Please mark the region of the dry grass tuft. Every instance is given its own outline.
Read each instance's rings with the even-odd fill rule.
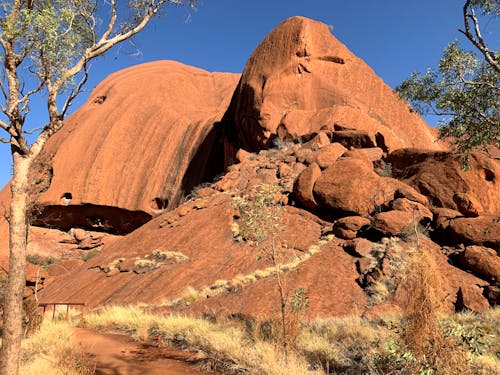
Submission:
[[[59,322],[46,319],[43,323],[40,330],[31,337],[23,341],[22,346],[22,353],[20,373],[34,375],[89,375],[95,373],[95,369],[88,365],[84,354],[80,352],[74,343],[71,328],[66,322]]]
[[[401,286],[412,294],[408,301],[405,313],[406,317],[403,327],[401,338],[404,345],[411,353],[415,360],[409,363],[413,372],[426,371],[433,373],[438,371],[443,374],[467,373],[462,366],[466,360],[464,351],[454,345],[453,340],[446,336],[441,328],[440,319],[443,315],[443,306],[446,296],[446,291],[443,287],[444,283],[433,256],[427,252],[417,248],[411,254],[408,260],[406,275]]]

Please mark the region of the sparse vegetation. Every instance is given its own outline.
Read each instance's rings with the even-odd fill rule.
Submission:
[[[47,270],[53,265],[61,261],[62,260],[58,258],[48,257],[44,257],[37,254],[28,254],[26,257],[27,262],[41,267],[46,270]]]
[[[387,163],[382,160],[381,160],[377,167],[374,170],[379,176],[384,177],[393,177],[393,170],[392,165],[391,163]]]
[[[73,341],[71,328],[66,322],[60,321],[53,321],[46,319],[41,326],[41,329],[27,339],[23,340],[21,348],[21,364],[20,373],[34,375],[90,375],[95,373],[94,368],[88,365],[84,354],[80,352]]]
[[[180,252],[174,251],[167,251],[155,250],[152,254],[155,259],[162,261],[172,261],[175,263],[182,263],[188,261],[189,259],[187,256]]]
[[[93,250],[89,250],[83,253],[82,252],[81,258],[86,262],[96,256],[100,254],[100,251],[96,249],[91,249]]]
[[[99,330],[117,329],[130,334],[140,340],[158,336],[165,342],[198,351],[210,367],[226,374],[403,374],[449,374],[445,367],[434,369],[430,367],[415,368],[415,358],[404,345],[402,329],[404,322],[388,316],[383,324],[358,317],[348,317],[314,321],[299,326],[294,343],[294,350],[289,353],[287,363],[280,354],[275,344],[282,334],[268,322],[257,322],[242,318],[236,319],[218,319],[211,321],[180,316],[160,316],[144,312],[136,307],[106,307],[96,314],[86,315],[86,325]],[[460,365],[460,371],[455,373],[496,374],[500,366],[498,356],[500,321],[500,309],[496,308],[483,314],[460,313],[449,318],[440,320],[437,329],[463,350],[466,355]]]

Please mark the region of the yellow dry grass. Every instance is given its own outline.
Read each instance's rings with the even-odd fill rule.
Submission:
[[[441,374],[449,374],[449,367],[436,368],[415,366],[416,357],[409,354],[401,334],[404,323],[388,317],[383,324],[358,317],[347,317],[316,321],[300,326],[286,361],[280,349],[278,334],[275,330],[265,330],[265,322],[225,320],[212,321],[172,315],[162,316],[144,312],[139,307],[105,307],[97,314],[86,315],[86,325],[101,330],[118,330],[127,333],[140,340],[160,335],[163,341],[180,345],[186,348],[200,352],[210,366],[225,374],[336,374]],[[440,321],[444,336],[451,340],[467,354],[460,364],[460,373],[493,374],[500,373],[498,357],[499,348],[500,312],[498,308],[482,314],[458,314]]]
[[[58,321],[54,322],[47,318],[43,323],[39,331],[29,338],[23,341],[20,373],[34,375],[89,375],[94,373],[94,369],[87,364],[85,357],[78,349],[74,341],[71,328],[67,323]]]
[[[307,362],[303,357],[296,355],[289,355],[286,362],[276,346],[267,342],[248,340],[245,331],[234,325],[225,325],[212,323],[205,320],[189,318],[182,316],[157,316],[143,312],[139,309],[132,307],[115,307],[106,307],[98,314],[87,315],[86,322],[88,326],[98,329],[117,329],[135,333],[140,328],[141,332],[147,331],[161,336],[163,340],[171,342],[181,343],[194,350],[198,350],[204,353],[208,361],[212,366],[227,374],[245,372],[251,374],[290,375],[321,374],[316,370],[312,370]]]

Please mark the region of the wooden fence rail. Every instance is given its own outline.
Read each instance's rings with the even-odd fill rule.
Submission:
[[[82,319],[83,319],[85,311],[85,303],[81,302],[40,302],[38,305],[39,308],[43,308],[42,314],[44,317],[47,307],[49,306],[53,306],[53,308],[52,321],[55,318],[56,306],[62,305],[67,307],[66,310],[66,316],[65,318],[67,322],[69,319],[69,308],[72,306],[80,306],[81,311],[82,315]]]

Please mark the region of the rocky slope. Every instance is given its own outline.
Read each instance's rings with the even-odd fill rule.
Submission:
[[[432,130],[397,97],[371,69],[334,38],[324,24],[296,16],[282,23],[266,37],[250,58],[238,84],[234,75],[212,74],[167,61],[118,72],[102,83],[52,142],[43,159],[52,166],[53,176],[39,200],[44,209],[35,223],[40,226],[56,226],[65,231],[42,228],[32,230],[32,250],[40,243],[54,252],[80,254],[96,248],[101,252],[87,261],[71,259],[52,266],[40,298],[47,301],[85,301],[90,307],[110,303],[117,304],[144,303],[152,308],[196,314],[245,314],[268,318],[278,311],[276,263],[269,260],[269,241],[258,247],[239,233],[245,216],[234,204],[238,197],[252,196],[259,187],[279,187],[272,203],[282,209],[281,224],[276,231],[276,254],[289,294],[302,290],[309,300],[308,317],[354,314],[372,314],[381,309],[395,311],[404,306],[409,292],[398,286],[406,256],[418,246],[434,258],[443,277],[448,309],[484,310],[498,303],[500,292],[500,161],[482,154],[472,154],[470,171],[463,171],[446,146],[436,142]],[[156,83],[138,96],[132,93],[145,77],[155,77]],[[225,163],[226,172],[213,183],[208,182]]]

